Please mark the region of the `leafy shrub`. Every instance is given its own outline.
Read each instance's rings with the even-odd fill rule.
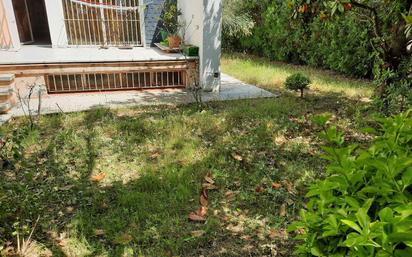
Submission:
[[[303,62],[312,66],[322,67],[326,68],[355,77],[372,78],[372,73],[375,53],[371,47],[370,41],[370,35],[368,25],[360,26],[355,14],[349,13],[347,15],[335,17],[327,22],[316,16],[309,26],[311,33],[305,43],[305,47],[302,56]]]
[[[2,170],[9,166],[13,166],[14,165],[21,160],[22,155],[24,147],[22,142],[23,142],[24,137],[27,133],[27,129],[15,130],[5,135],[0,131],[0,170]]]
[[[238,41],[240,37],[245,36],[251,35],[253,28],[255,24],[253,20],[250,16],[248,12],[245,12],[242,4],[242,0],[224,0],[223,3],[223,11],[222,30],[222,34],[224,38],[225,47],[230,47],[234,45]]]
[[[300,91],[301,93],[301,98],[303,98],[303,94],[304,90],[308,88],[308,86],[311,82],[309,78],[300,73],[296,73],[288,77],[287,78],[285,82],[285,87],[290,90],[296,91]]]
[[[370,43],[370,29],[368,25],[359,26],[359,20],[356,15],[351,13],[325,21],[317,16],[303,24],[300,20],[291,19],[292,10],[289,5],[289,1],[264,1],[248,0],[236,5],[236,16],[247,14],[254,19],[255,25],[250,33],[235,37],[227,31],[223,30],[223,46],[227,49],[235,49],[239,51],[249,51],[260,56],[268,57],[273,60],[302,64],[325,68],[352,76],[370,78],[372,74],[374,55],[374,51]],[[225,12],[229,18],[232,13]]]
[[[306,210],[301,211],[299,221],[291,225],[290,230],[297,230],[301,233],[296,237],[304,243],[298,247],[297,252],[300,256],[396,256],[402,257],[412,256],[412,120],[410,111],[397,116],[377,119],[381,128],[377,131],[372,129],[368,130],[378,135],[367,149],[363,149],[355,145],[344,146],[344,135],[338,132],[335,126],[325,130],[322,135],[329,140],[331,145],[324,148],[325,158],[331,162],[327,167],[328,177],[313,184],[306,196],[309,200]],[[327,119],[317,119],[318,123],[325,126]]]

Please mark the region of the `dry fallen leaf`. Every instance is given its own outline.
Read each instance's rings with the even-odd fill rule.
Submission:
[[[71,213],[73,213],[74,209],[75,208],[71,206],[67,206],[69,207],[66,207],[66,212],[70,214]]]
[[[200,237],[204,235],[205,233],[206,232],[202,230],[198,230],[196,231],[192,231],[191,234],[193,237]]]
[[[242,237],[241,235],[241,239],[246,241],[250,241],[252,239],[251,236],[247,235],[243,235]]]
[[[62,191],[66,191],[71,189],[75,186],[73,185],[66,185],[68,186],[64,186],[59,189]]]
[[[225,228],[230,231],[234,234],[238,234],[243,232],[244,230],[244,226],[240,225],[242,224],[232,225],[234,224],[230,224]]]
[[[218,189],[216,188],[218,187],[213,184],[207,183],[203,183],[202,186],[202,188],[210,190],[213,190]]]
[[[201,206],[197,212],[196,214],[202,217],[203,217],[205,216],[207,212],[207,208],[203,206]]]
[[[159,152],[154,152],[150,155],[150,159],[153,160],[154,160],[161,156]]]
[[[293,183],[289,182],[291,181],[286,180],[282,182],[286,187],[288,192],[291,194],[295,194],[295,191]]]
[[[233,191],[227,191],[225,194],[226,199],[228,200],[232,200],[233,199],[235,195]]]
[[[105,234],[105,231],[102,229],[95,229],[94,234],[97,236],[101,236]]]
[[[211,174],[207,174],[204,178],[205,182],[209,183],[210,184],[215,184],[215,182],[212,177]]]
[[[286,216],[286,204],[282,204],[279,210],[279,216],[283,217]]]
[[[232,153],[231,155],[234,159],[238,161],[242,161],[243,159],[244,158],[240,155],[236,153]]]
[[[278,189],[282,188],[282,184],[274,182],[272,184],[272,188],[276,190],[280,190]]]
[[[206,219],[204,217],[200,216],[194,212],[191,212],[188,217],[190,221],[197,222],[204,222]]]
[[[266,190],[265,189],[261,184],[260,186],[256,187],[255,191],[258,193],[262,193]]]
[[[270,229],[268,233],[269,238],[273,239],[277,237],[279,237],[279,233],[278,231],[274,229]]]
[[[205,195],[201,195],[200,198],[200,202],[201,206],[207,207],[208,205],[208,199],[203,196]]]
[[[106,177],[106,173],[102,172],[96,175],[94,175],[91,177],[91,181],[94,182],[99,182],[105,178]]]
[[[208,191],[207,189],[203,189],[201,195],[200,194],[200,199],[199,201],[201,205],[202,206],[203,206],[207,207],[208,205]]]
[[[58,245],[62,247],[65,247],[67,245],[67,241],[65,238],[64,240],[58,241]]]

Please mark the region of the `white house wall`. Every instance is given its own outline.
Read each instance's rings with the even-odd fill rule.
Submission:
[[[185,43],[192,44],[197,46],[201,46],[203,39],[203,21],[204,17],[203,8],[203,0],[178,0],[178,8],[182,11],[182,15],[179,22],[183,25],[183,33],[185,37],[184,39]]]

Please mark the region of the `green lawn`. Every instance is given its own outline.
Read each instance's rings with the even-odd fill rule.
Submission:
[[[366,96],[371,91],[345,79],[334,81],[333,76],[312,72],[315,80],[319,82],[319,92],[300,99],[294,94],[283,94],[278,98],[211,103],[201,111],[191,105],[170,107],[163,106],[113,110],[102,109],[72,114],[59,114],[43,116],[34,130],[28,130],[23,119],[18,119],[0,128],[0,133],[15,140],[2,151],[7,158],[0,173],[0,246],[9,240],[15,247],[16,237],[11,234],[17,230],[29,230],[40,216],[33,238],[56,256],[273,256],[291,256],[293,234],[288,234],[285,229],[303,205],[303,197],[307,185],[322,174],[325,162],[319,156],[321,143],[317,136],[319,129],[310,122],[312,116],[328,112],[334,115],[333,122],[346,131],[348,140],[361,142],[365,140],[359,129],[366,122],[364,102],[336,93],[336,89],[350,84],[350,94]],[[277,89],[282,80],[294,67],[275,65],[225,56],[223,63],[224,71],[250,82],[255,79],[266,88]],[[210,171],[213,175],[218,189],[209,192],[209,205],[205,223],[193,223],[188,220],[188,214],[199,207],[198,200],[203,178]],[[14,147],[19,158],[13,158],[10,146]],[[275,78],[280,81],[271,85]]]
[[[342,76],[330,71],[320,70],[306,66],[300,66],[276,62],[270,62],[264,58],[260,58],[248,55],[234,54],[225,54],[222,59],[222,68],[223,72],[230,74],[243,81],[254,84],[266,89],[278,91],[283,89],[283,84],[287,76],[297,72],[300,72],[310,77],[312,81],[311,90],[320,93],[329,93],[333,92],[342,94],[348,97],[367,98],[371,96],[373,92],[373,87],[371,81],[365,80],[353,79]]]

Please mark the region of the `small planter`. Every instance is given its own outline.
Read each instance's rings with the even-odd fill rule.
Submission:
[[[183,53],[187,56],[191,57],[195,57],[199,56],[199,47],[192,45],[183,45],[182,48]]]
[[[168,38],[169,45],[169,48],[179,48],[181,43],[181,39],[180,36],[174,35],[170,36]]]

